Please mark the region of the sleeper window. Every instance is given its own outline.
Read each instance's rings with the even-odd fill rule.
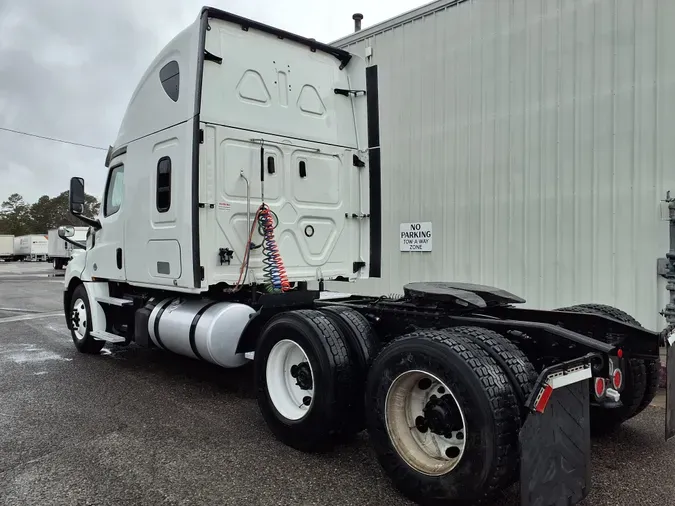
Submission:
[[[179,65],[177,61],[173,60],[169,62],[160,70],[159,75],[160,81],[164,90],[169,97],[175,102],[178,100],[179,96],[180,80]]]

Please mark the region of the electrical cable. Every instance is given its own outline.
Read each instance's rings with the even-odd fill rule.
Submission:
[[[242,264],[240,268],[239,277],[236,284],[234,288],[224,291],[228,293],[233,293],[237,292],[241,289],[243,281],[245,280],[248,273],[250,256],[250,252],[253,247],[252,238],[255,227],[257,223],[260,210],[260,208],[256,213],[250,229],[246,247],[244,254],[244,258]]]
[[[38,138],[55,142],[93,149],[107,151],[107,148],[65,140],[52,137],[44,136],[27,132],[12,129],[4,127],[0,127],[0,130],[20,135],[23,135],[31,137]]]

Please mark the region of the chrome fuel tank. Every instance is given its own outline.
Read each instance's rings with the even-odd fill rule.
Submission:
[[[236,349],[241,335],[250,318],[255,312],[251,307],[244,304],[228,302],[221,302],[205,299],[168,298],[159,303],[153,310],[148,321],[148,331],[153,343],[163,349],[182,355],[207,361],[226,368],[239,367],[248,361],[243,354],[237,354]]]

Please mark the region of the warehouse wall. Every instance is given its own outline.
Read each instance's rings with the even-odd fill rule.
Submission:
[[[403,283],[413,280],[460,280],[496,285],[527,298],[529,307],[552,307],[589,301],[609,303],[632,313],[647,326],[658,330],[664,324],[659,312],[667,302],[666,282],[656,274],[657,257],[663,257],[668,249],[667,213],[661,200],[669,189],[675,194],[675,38],[675,1],[661,0],[473,0],[448,8],[436,2],[428,13],[393,28],[363,30],[362,41],[342,40],[344,48],[363,55],[365,46],[373,47],[369,65],[377,65],[380,78],[380,103],[383,210],[383,271],[381,280],[358,281],[355,285],[331,284],[331,288],[356,293],[401,292]],[[433,252],[400,253],[399,249],[399,223],[430,220],[433,227]]]

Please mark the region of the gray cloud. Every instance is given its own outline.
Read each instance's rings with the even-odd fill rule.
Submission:
[[[100,2],[88,0],[0,0],[0,126],[104,147],[113,142],[129,99],[139,78],[154,57],[173,36],[196,18],[203,2],[192,0],[160,0]],[[105,152],[66,145],[0,131],[0,202],[15,191],[31,202],[45,194],[54,196],[67,189],[69,178],[74,175],[85,176],[88,192],[98,196],[102,190],[105,177],[104,160]],[[287,0],[282,10],[279,2],[268,0],[213,0],[210,5],[327,42],[348,34],[352,29],[351,13],[364,12],[364,27],[425,3],[419,0],[397,0],[384,3],[377,0],[347,0],[339,4],[306,0]]]

